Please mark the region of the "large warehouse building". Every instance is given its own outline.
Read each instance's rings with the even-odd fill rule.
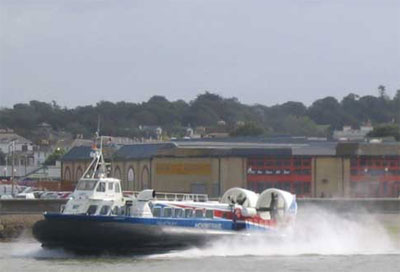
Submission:
[[[237,186],[260,192],[267,188],[275,187],[293,192],[299,197],[397,197],[400,192],[400,143],[345,143],[299,140],[290,142],[278,141],[265,143],[249,142],[186,141],[170,143],[124,145],[108,157],[111,164],[110,175],[121,179],[124,190],[137,191],[147,188],[153,188],[158,191],[167,192],[181,192],[204,193],[216,198],[229,188]],[[90,160],[90,147],[75,147],[64,157],[62,163],[62,178],[64,182],[76,183]]]

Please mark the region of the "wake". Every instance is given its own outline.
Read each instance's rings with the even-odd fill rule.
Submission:
[[[311,255],[361,255],[400,254],[400,234],[389,234],[379,221],[373,215],[365,213],[361,214],[340,214],[330,211],[322,210],[316,207],[306,207],[297,218],[296,225],[291,234],[288,234],[284,237],[271,239],[266,237],[236,237],[217,241],[202,249],[196,248],[156,255],[148,256],[151,258],[189,258],[212,257],[247,256],[288,256]]]

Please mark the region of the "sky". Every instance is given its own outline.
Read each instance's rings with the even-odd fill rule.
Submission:
[[[361,95],[378,95],[378,85],[385,85],[391,97],[400,87],[400,0],[156,0],[18,0],[0,0],[0,107],[11,107],[16,103],[38,100],[48,102],[55,100],[59,105],[71,107],[96,103],[100,100],[138,102],[146,101],[154,95],[161,95],[170,100],[182,99],[189,101],[205,91],[216,93],[224,97],[237,97],[242,103],[272,105],[289,101],[299,101],[309,105],[315,100],[328,96],[333,96],[339,99],[351,92]]]

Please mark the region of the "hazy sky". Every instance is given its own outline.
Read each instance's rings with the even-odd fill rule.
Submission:
[[[56,100],[60,104],[68,107],[95,103],[100,100],[141,102],[154,95],[165,95],[169,100],[184,99],[188,101],[206,90],[228,97],[237,97],[242,102],[251,104],[258,103],[269,105],[294,100],[309,104],[316,99],[331,95],[340,98],[350,92],[377,95],[377,85],[385,84],[391,97],[400,86],[400,0],[158,0],[37,0],[0,0],[0,106],[10,106],[18,102],[27,102],[34,99],[44,101]]]

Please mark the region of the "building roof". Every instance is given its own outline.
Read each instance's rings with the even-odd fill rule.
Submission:
[[[293,147],[292,150],[293,155],[304,156],[335,156],[336,154],[336,149],[337,143],[335,142],[322,142],[320,143],[312,143],[304,145],[298,146]]]
[[[93,150],[91,146],[76,146],[72,148],[62,157],[62,159],[60,160],[65,161],[84,160],[90,160],[91,158],[90,154],[94,151]]]
[[[337,155],[340,156],[400,156],[400,143],[393,142],[387,143],[370,143],[365,142],[361,143],[339,143],[337,146]]]
[[[201,141],[182,141],[171,143],[146,143],[125,145],[117,150],[104,147],[104,153],[106,158],[112,158],[115,160],[128,160],[149,159],[155,157],[246,157],[269,156],[352,156],[360,156],[364,155],[373,156],[400,156],[400,143],[382,143],[378,144],[370,143],[342,143],[322,141],[316,141],[288,143],[278,142],[272,143],[258,142],[254,143],[244,142]],[[75,160],[87,160],[91,159],[90,154],[93,150],[88,146],[78,146],[73,148],[63,157],[62,161]]]
[[[171,143],[154,143],[152,144],[140,144],[126,145],[121,147],[114,155],[114,159],[117,160],[142,159],[151,158],[157,155],[162,151],[175,148],[176,146],[175,144]]]
[[[32,143],[31,141],[13,132],[0,132],[0,143],[5,144],[12,143],[10,142],[15,141],[16,144],[28,144]]]

